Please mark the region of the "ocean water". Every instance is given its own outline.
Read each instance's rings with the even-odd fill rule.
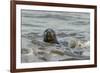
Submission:
[[[89,43],[90,39],[90,15],[89,13],[81,12],[65,12],[57,11],[59,12],[53,11],[49,11],[31,10],[21,10],[21,44],[21,62],[24,63],[39,62],[56,61],[64,61],[81,60],[89,60],[90,58],[90,47]],[[54,30],[56,34],[57,39],[59,43],[60,44],[53,44],[47,43],[43,41],[43,34],[46,29],[47,29],[50,28]],[[76,44],[76,47],[72,48],[70,47],[74,44]]]

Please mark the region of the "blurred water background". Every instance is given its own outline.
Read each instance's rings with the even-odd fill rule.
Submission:
[[[49,11],[31,10],[21,10],[21,44],[21,62],[24,63],[39,62],[56,61],[64,61],[85,60],[89,60],[90,58],[90,49],[89,44],[87,45],[84,44],[87,43],[90,41],[90,15],[89,13],[81,12],[69,12],[53,11]],[[58,40],[60,44],[53,44],[45,43],[43,40],[43,34],[46,29],[47,29],[49,28],[53,29],[56,33],[57,39]],[[69,43],[73,42],[76,43],[82,42],[80,43],[83,44],[82,47],[78,47],[72,48],[70,47]],[[76,41],[73,41],[74,40]]]

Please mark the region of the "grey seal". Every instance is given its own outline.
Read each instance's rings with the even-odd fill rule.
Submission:
[[[44,38],[43,41],[49,43],[54,43],[58,44],[58,43],[55,32],[53,29],[48,28],[48,30],[47,28],[44,32],[44,36],[43,34]]]

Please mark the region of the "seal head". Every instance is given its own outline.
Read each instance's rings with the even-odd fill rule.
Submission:
[[[44,37],[43,41],[46,42],[50,43],[54,43],[58,44],[58,42],[56,36],[56,35],[53,29],[48,28],[48,30],[47,28],[44,32]]]

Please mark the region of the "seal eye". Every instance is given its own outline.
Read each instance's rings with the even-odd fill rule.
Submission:
[[[56,35],[53,29],[46,29],[44,32],[44,42],[53,43],[58,43],[57,40]]]

